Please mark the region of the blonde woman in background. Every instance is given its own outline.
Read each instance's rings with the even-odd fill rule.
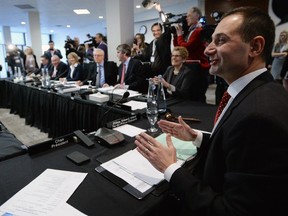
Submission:
[[[29,75],[35,72],[35,71],[39,69],[39,67],[37,63],[36,56],[35,56],[32,48],[28,46],[24,51],[24,55],[25,54],[23,59],[25,71],[26,71],[26,75]]]
[[[277,80],[281,82],[281,78],[280,74],[286,57],[288,52],[288,32],[286,31],[282,31],[279,36],[279,40],[275,45],[272,54],[273,60],[271,69],[271,73],[275,80]]]

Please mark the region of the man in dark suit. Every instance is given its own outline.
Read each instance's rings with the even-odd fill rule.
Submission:
[[[97,33],[95,37],[96,45],[97,43],[97,48],[98,48],[103,50],[105,55],[104,56],[105,61],[108,61],[108,51],[107,44],[104,40],[104,35],[100,33]]]
[[[49,70],[49,74],[52,80],[53,79],[57,79],[62,78],[67,76],[68,70],[68,65],[61,61],[58,55],[54,55],[51,57],[51,61],[52,65]]]
[[[48,71],[48,74],[51,69],[51,65],[52,66],[50,62],[49,61],[49,57],[45,54],[43,54],[40,58],[41,64],[39,69],[30,75],[33,75],[31,76],[37,75],[38,75],[38,74],[42,76],[44,75],[43,72],[44,74],[45,72],[45,76]]]
[[[209,73],[222,77],[229,85],[228,92],[231,96],[226,107],[220,105],[219,108],[224,108],[215,124],[211,135],[194,130],[190,127],[179,117],[179,124],[160,120],[158,124],[167,135],[167,147],[162,145],[149,135],[143,133],[136,137],[135,142],[140,153],[150,161],[155,168],[164,173],[165,178],[178,198],[175,202],[181,207],[182,213],[174,204],[173,209],[177,209],[178,215],[199,215],[203,216],[228,215],[248,216],[261,215],[287,215],[288,209],[288,156],[288,94],[281,85],[273,81],[272,77],[265,67],[265,62],[271,54],[275,36],[275,27],[273,22],[267,14],[256,8],[244,7],[235,9],[226,14],[216,28],[211,41],[204,53],[209,57],[211,67]],[[192,163],[194,167],[188,170],[176,164],[176,152],[170,136],[193,142],[198,148],[198,152]]]
[[[49,45],[49,49],[43,53],[49,57],[49,62],[51,62],[51,59],[53,55],[58,55],[61,60],[63,57],[60,50],[55,48],[54,45],[54,41],[50,40],[48,43]]]
[[[119,76],[118,83],[121,85],[125,83],[125,85],[129,85],[129,89],[137,91],[143,93],[147,93],[148,87],[148,81],[146,81],[147,76],[147,72],[145,71],[144,70],[143,66],[139,60],[131,58],[131,47],[126,44],[122,44],[117,47],[117,56],[119,60],[121,63],[118,70]],[[123,65],[125,65],[125,66],[123,70]]]
[[[151,30],[153,34],[154,38],[151,42],[147,47],[144,53],[146,54],[142,57],[146,62],[151,62],[150,74],[149,77],[157,76],[157,75],[161,74],[163,75],[168,67],[169,66],[171,66],[171,32],[169,27],[165,27],[165,31],[163,33],[163,28],[162,24],[158,23],[154,23],[151,27]]]
[[[106,61],[104,60],[105,56],[105,54],[103,50],[99,48],[95,48],[97,49],[94,49],[93,54],[94,61],[93,63],[89,63],[88,75],[86,79],[80,85],[87,82],[89,80],[91,80],[93,86],[102,87],[107,87],[111,85],[115,85],[117,81],[118,68],[115,62],[110,61]]]

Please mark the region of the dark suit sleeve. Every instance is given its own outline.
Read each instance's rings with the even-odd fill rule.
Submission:
[[[172,92],[172,95],[178,97],[185,99],[193,100],[195,101],[199,101],[203,98],[201,98],[202,93],[201,82],[201,77],[199,72],[197,71],[193,71],[187,67],[186,67],[183,72],[183,76],[180,83],[178,81],[175,92]]]
[[[109,61],[104,64],[108,65],[105,67],[105,82],[109,85],[110,85],[114,86],[117,82],[118,68],[116,63],[111,61]]]
[[[129,70],[129,75],[126,79],[125,77],[125,84],[126,82],[129,86],[129,89],[141,92],[142,93],[148,92],[147,91],[148,87],[147,87],[146,83],[148,83],[146,80],[146,75],[143,67],[140,61],[136,59],[130,59],[130,62],[127,70]]]
[[[222,126],[217,135],[213,138],[218,148],[209,150],[209,158],[216,166],[222,167],[224,175],[219,177],[217,172],[204,173],[202,177],[188,173],[187,169],[179,168],[172,176],[170,183],[171,187],[176,193],[183,205],[184,215],[218,216],[235,215],[239,216],[270,215],[286,215],[288,208],[287,204],[288,184],[288,162],[287,157],[288,153],[287,142],[287,125],[282,125],[283,121],[275,120],[273,116],[274,113],[269,116],[258,113],[249,115],[241,119],[241,115],[237,116],[232,120],[228,126]],[[211,163],[202,165],[208,170]],[[239,119],[239,122],[232,124],[236,117]],[[211,182],[204,181],[203,176]],[[217,184],[222,185],[219,189],[216,186]],[[224,159],[219,161],[222,155]]]

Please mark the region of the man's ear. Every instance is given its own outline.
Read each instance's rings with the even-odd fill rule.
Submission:
[[[265,39],[261,36],[257,36],[253,38],[250,43],[250,51],[249,56],[251,57],[255,57],[261,55],[261,54],[263,51],[265,43]]]

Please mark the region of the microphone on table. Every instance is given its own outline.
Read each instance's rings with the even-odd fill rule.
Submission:
[[[122,133],[119,132],[115,130],[109,129],[104,127],[100,127],[96,132],[94,136],[95,136],[95,140],[100,144],[109,145],[113,145],[118,144],[124,141],[125,139]],[[104,117],[114,108],[121,103],[122,100],[123,102],[123,99],[127,99],[129,97],[130,93],[127,91],[123,94],[122,98],[115,102],[103,115],[100,122],[103,122]]]
[[[111,109],[115,108],[115,106],[120,105],[124,102],[127,101],[128,96],[129,98],[130,93],[127,91],[125,92],[124,93],[121,99],[120,99],[115,102],[114,103],[103,115],[101,120],[103,120],[103,119],[108,112],[110,112]]]
[[[63,72],[59,75],[54,78],[52,77],[53,80],[57,80],[66,73],[68,69],[65,69],[67,70],[63,70],[65,71]]]

